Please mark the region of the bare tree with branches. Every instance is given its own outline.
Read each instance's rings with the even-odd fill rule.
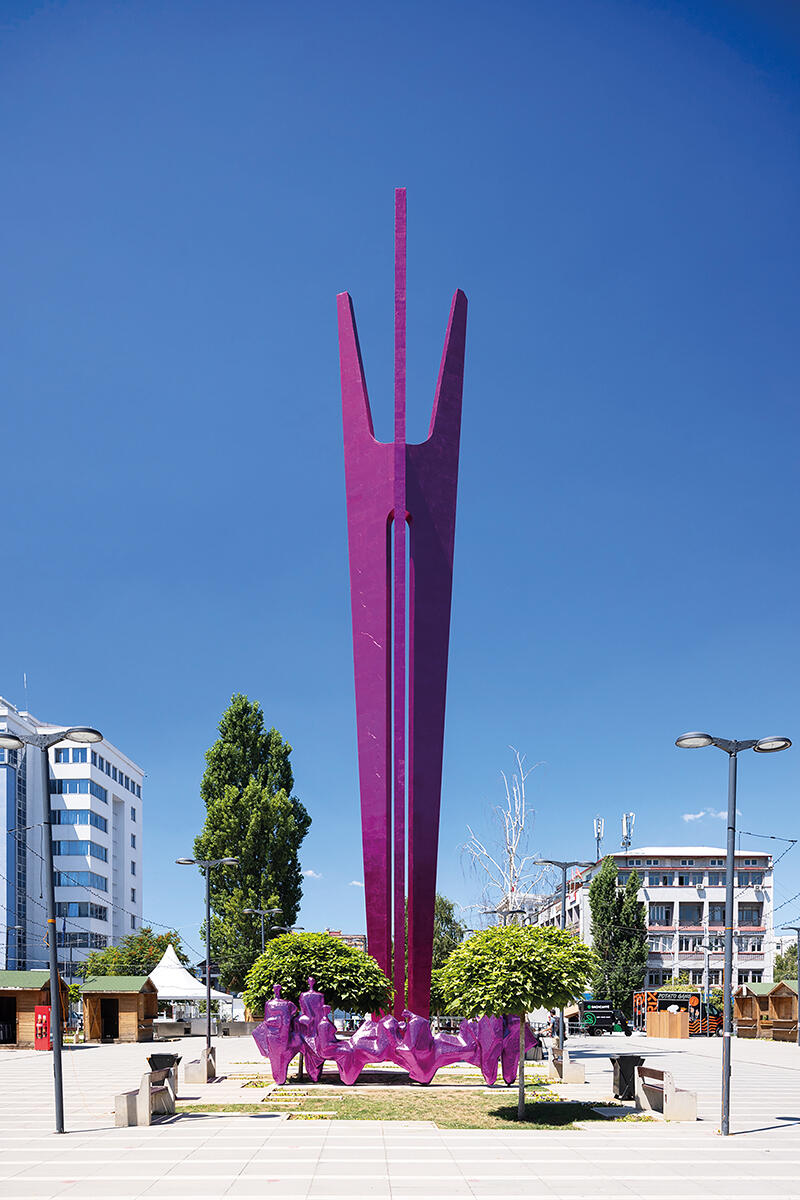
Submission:
[[[483,878],[482,900],[484,908],[500,909],[513,909],[521,906],[522,898],[533,893],[547,876],[547,870],[537,865],[537,855],[529,850],[535,812],[526,799],[526,780],[541,763],[526,766],[525,755],[521,755],[514,747],[510,747],[515,759],[516,768],[510,776],[501,771],[505,792],[505,803],[494,806],[492,816],[499,829],[499,836],[493,844],[482,841],[468,825],[469,838],[461,849],[473,871]]]

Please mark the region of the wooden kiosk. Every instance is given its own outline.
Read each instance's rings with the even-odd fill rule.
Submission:
[[[82,985],[81,994],[83,1004],[84,1030],[87,1041],[118,1042],[140,1042],[153,1040],[153,1020],[158,1011],[158,996],[156,987],[148,976],[99,976],[90,978]]]
[[[769,994],[769,1012],[772,1025],[772,1040],[791,1041],[797,1041],[798,1002],[797,983],[785,980],[775,984]]]
[[[36,1043],[35,1025],[36,1009],[50,1006],[50,982],[49,969],[33,970],[0,970],[0,1045],[13,1045],[23,1048],[32,1048]],[[61,996],[62,1024],[66,1019],[68,1008],[68,989],[64,980],[59,977]]]

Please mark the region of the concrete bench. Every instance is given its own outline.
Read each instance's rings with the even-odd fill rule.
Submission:
[[[643,1111],[659,1113],[668,1121],[695,1121],[697,1117],[697,1097],[696,1093],[676,1088],[674,1079],[670,1072],[640,1066],[636,1068],[635,1100],[637,1108]]]
[[[176,1110],[176,1084],[173,1067],[160,1070],[146,1072],[143,1076],[139,1089],[119,1094],[115,1097],[115,1127],[142,1126],[151,1126],[153,1115],[174,1115]]]
[[[214,1047],[209,1050],[203,1050],[200,1058],[186,1063],[184,1070],[184,1079],[186,1084],[205,1084],[213,1080],[216,1076],[216,1052]]]
[[[156,1020],[153,1025],[155,1036],[159,1039],[168,1039],[186,1036],[189,1036],[191,1032],[191,1026],[189,1022],[181,1021]]]
[[[573,1063],[570,1058],[569,1051],[553,1045],[550,1050],[549,1067],[548,1075],[551,1080],[557,1079],[566,1084],[585,1084],[585,1068],[583,1064]]]

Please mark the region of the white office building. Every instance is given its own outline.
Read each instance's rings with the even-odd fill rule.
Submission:
[[[77,977],[77,964],[93,950],[113,945],[141,926],[142,903],[143,769],[106,740],[92,745],[60,744],[50,749],[50,796],[43,797],[37,761],[39,751],[27,746],[25,751],[0,751],[0,815],[8,832],[0,849],[0,962],[8,969],[34,969],[48,966],[43,829],[44,803],[50,805],[55,874],[56,926],[60,970],[69,981]],[[0,728],[17,733],[50,733],[65,726],[43,722],[0,698]]]
[[[646,986],[658,987],[685,973],[692,983],[702,986],[707,966],[710,987],[722,984],[725,916],[725,848],[664,846],[620,851],[612,855],[618,865],[620,885],[624,885],[634,867],[643,883],[637,896],[646,904],[649,948]],[[772,982],[776,941],[773,926],[773,883],[772,856],[761,851],[737,850],[735,857],[733,986],[746,982]],[[592,940],[588,887],[600,868],[601,862],[574,875],[567,883],[566,926],[590,945]],[[544,902],[527,903],[533,924],[559,925],[561,909],[561,888]]]

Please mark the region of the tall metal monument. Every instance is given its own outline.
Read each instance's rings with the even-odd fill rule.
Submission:
[[[427,1017],[429,1006],[457,485],[467,305],[465,293],[457,289],[452,301],[428,436],[420,445],[406,442],[406,190],[395,192],[394,442],[376,441],[351,297],[347,292],[337,297],[343,417],[358,746],[368,944],[370,951],[394,982],[396,1014],[405,1007],[406,967],[409,1010]]]

